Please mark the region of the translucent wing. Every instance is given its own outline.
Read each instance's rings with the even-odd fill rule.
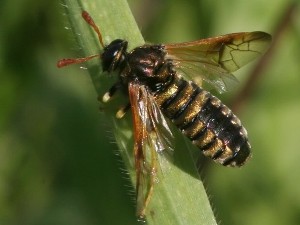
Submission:
[[[271,42],[271,36],[267,33],[256,31],[258,32],[250,32],[227,34],[227,35],[200,40],[192,42],[165,45],[165,49],[167,53],[167,58],[173,60],[174,63],[177,70],[189,79],[193,80],[200,85],[202,84],[202,80],[212,85],[220,92],[226,91],[226,85],[227,81],[235,81],[236,79],[231,73],[242,67],[264,53]]]
[[[145,87],[137,83],[131,82],[129,85],[129,96],[132,110],[134,130],[134,154],[135,158],[136,180],[137,204],[137,215],[140,217],[144,217],[147,204],[148,204],[152,194],[154,184],[157,179],[157,174],[164,165],[161,164],[164,162],[158,159],[165,156],[170,156],[172,152],[170,140],[171,140],[173,136],[167,122],[152,96]]]

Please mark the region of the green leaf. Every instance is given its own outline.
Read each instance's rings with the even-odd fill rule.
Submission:
[[[170,224],[174,225],[179,224],[203,224],[207,225],[216,223],[208,198],[193,161],[193,148],[190,144],[186,144],[185,138],[179,132],[175,132],[176,138],[176,143],[174,143],[175,156],[174,162],[166,162],[167,168],[162,168],[163,172],[158,178],[158,182],[154,185],[154,193],[146,212],[146,216],[148,224],[162,224],[166,225]],[[97,0],[99,1],[64,0],[65,9],[75,36],[82,50],[83,56],[93,55],[102,50],[96,35],[89,25],[82,19],[81,14],[82,10],[86,10],[93,18],[99,27],[103,37],[104,43],[108,43],[114,39],[119,38],[128,40],[130,49],[143,44],[144,41],[137,26],[126,1],[122,0]],[[129,112],[122,121],[115,118],[115,114],[120,105],[124,105],[129,101],[123,96],[117,96],[111,103],[102,105],[104,109],[103,117],[105,121],[112,125],[111,128],[117,142],[120,154],[134,186],[135,178],[133,150],[132,127],[131,115]],[[101,99],[102,96],[113,83],[116,76],[107,76],[107,74],[103,74],[99,60],[93,59],[86,64],[96,89]],[[112,152],[116,146],[112,145]],[[133,217],[136,215],[127,215]]]

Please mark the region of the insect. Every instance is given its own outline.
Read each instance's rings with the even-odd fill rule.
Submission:
[[[70,59],[63,59],[57,62],[57,66],[62,67],[72,64],[82,63],[96,57],[101,59],[103,71],[110,72],[118,71],[118,80],[101,99],[107,103],[118,90],[125,90],[129,98],[129,103],[117,112],[117,117],[121,118],[127,110],[131,109],[133,119],[134,137],[134,150],[136,177],[137,211],[138,217],[144,217],[146,208],[150,200],[153,190],[158,164],[157,153],[168,150],[171,131],[168,125],[168,121],[172,121],[200,150],[204,155],[225,166],[238,167],[243,165],[250,157],[250,146],[245,128],[241,124],[240,120],[216,97],[202,88],[202,81],[211,85],[221,92],[226,91],[226,82],[236,79],[231,73],[263,54],[271,42],[271,36],[263,32],[253,32],[233,33],[222,36],[195,41],[175,44],[146,44],[127,52],[127,40],[116,39],[106,46],[103,42],[101,32],[89,14],[84,10],[81,17],[94,29],[103,48],[102,53],[82,58]]]

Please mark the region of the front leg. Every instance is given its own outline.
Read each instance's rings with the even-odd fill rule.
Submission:
[[[99,95],[98,99],[99,101],[102,100],[102,102],[106,103],[110,101],[111,99],[115,94],[118,90],[122,89],[122,83],[120,82],[116,82],[102,97],[101,99]],[[127,104],[121,107],[120,108],[117,112],[116,114],[116,118],[120,119],[123,118],[126,113],[130,108],[130,103],[127,103]]]

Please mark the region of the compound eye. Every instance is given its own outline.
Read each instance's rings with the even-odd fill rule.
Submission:
[[[127,46],[127,42],[123,40],[119,39],[115,39],[117,40],[112,41],[109,45],[104,48],[104,52],[102,54],[102,61],[103,71],[107,71],[110,72],[116,69],[119,64],[120,60],[122,60],[123,59],[122,54],[125,50],[126,51]]]

